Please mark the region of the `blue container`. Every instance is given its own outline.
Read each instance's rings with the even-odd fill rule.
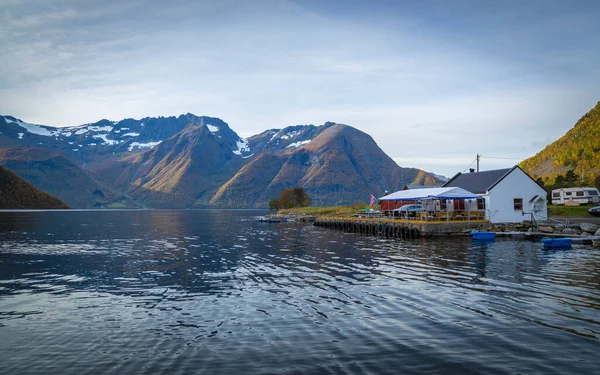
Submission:
[[[570,238],[542,238],[541,241],[544,245],[545,248],[570,248],[572,244],[572,239]]]
[[[471,234],[471,235],[474,240],[495,240],[495,237],[496,233],[494,232],[487,232],[473,231],[469,233]]]

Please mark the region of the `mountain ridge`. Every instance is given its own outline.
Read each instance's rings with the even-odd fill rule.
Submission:
[[[439,184],[438,180],[427,172],[414,168],[401,168],[380,149],[369,135],[347,125],[328,122],[322,125],[296,125],[275,129],[269,129],[248,138],[239,137],[222,119],[190,114],[161,118],[126,119],[119,121],[101,120],[95,123],[62,129],[26,123],[12,116],[0,116],[0,149],[19,145],[40,148],[63,155],[80,166],[92,180],[103,181],[110,189],[145,206],[160,208],[227,207],[232,208],[267,207],[268,201],[282,189],[297,186],[303,187],[315,196],[314,202],[318,204],[343,204],[368,199],[369,195],[402,188],[406,184],[426,183]],[[26,175],[32,172],[22,165],[20,171]]]
[[[582,168],[589,181],[600,175],[600,136],[600,101],[585,114],[561,137],[544,148],[535,155],[522,161],[519,165],[524,170],[536,178],[541,178],[548,183],[553,183],[556,177],[572,170],[580,175]]]

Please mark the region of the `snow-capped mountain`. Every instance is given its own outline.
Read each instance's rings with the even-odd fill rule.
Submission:
[[[63,198],[72,207],[96,206],[110,200],[136,204],[149,207],[175,208],[196,207],[262,207],[282,188],[301,186],[318,197],[318,204],[337,204],[352,203],[383,191],[397,189],[405,184],[418,183],[435,184],[436,180],[424,171],[399,167],[382,152],[370,136],[349,126],[329,122],[323,125],[298,125],[268,130],[245,139],[239,136],[222,119],[188,114],[175,117],[159,117],[116,121],[102,120],[95,123],[60,128],[28,123],[11,116],[0,116],[0,150],[20,150],[20,152],[7,152],[0,164],[15,166],[15,173],[37,179],[32,182]],[[62,166],[68,163],[48,163],[59,154],[72,161],[68,168]],[[83,175],[93,180],[82,189]],[[58,189],[52,180],[65,181]],[[34,160],[27,156],[33,153],[41,156]],[[80,176],[77,181],[71,181],[74,175]]]
[[[55,127],[31,124],[11,116],[0,116],[0,146],[7,144],[14,147],[39,147],[62,152],[66,155],[85,164],[92,161],[97,155],[113,155],[117,153],[129,153],[152,148],[191,125],[203,126],[207,128],[212,135],[223,139],[228,143],[232,153],[241,157],[246,157],[251,154],[247,146],[247,141],[239,136],[224,122],[217,118],[202,116],[196,116],[190,113],[176,117],[143,118],[139,120],[129,119],[118,121],[101,120],[95,123],[66,127]]]

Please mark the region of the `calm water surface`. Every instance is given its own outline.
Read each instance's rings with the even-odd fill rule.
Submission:
[[[544,251],[539,243],[506,241],[480,245],[466,239],[388,240],[297,224],[264,224],[252,219],[262,211],[48,211],[44,212],[0,212],[0,372],[10,374],[183,373],[232,374],[299,373],[326,374],[472,373],[577,374],[597,373],[600,362],[600,251],[583,246],[564,251]]]

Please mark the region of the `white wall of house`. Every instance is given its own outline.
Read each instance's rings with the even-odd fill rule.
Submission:
[[[533,204],[530,205],[530,201],[534,196],[538,195],[543,198],[543,202],[537,202],[536,220],[547,218],[547,210],[546,191],[542,188],[519,168],[515,168],[486,194],[486,200],[489,218],[492,223],[505,222],[520,222],[531,219],[531,215],[527,214],[533,211]],[[514,198],[522,198],[522,209],[518,210],[514,209]],[[522,216],[522,212],[528,213]]]

